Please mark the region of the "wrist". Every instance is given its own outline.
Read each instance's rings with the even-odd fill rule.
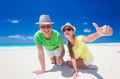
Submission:
[[[97,32],[97,36],[100,37],[103,35]]]
[[[73,73],[77,73],[77,70],[74,70]]]

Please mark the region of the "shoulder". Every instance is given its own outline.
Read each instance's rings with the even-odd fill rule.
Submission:
[[[41,30],[38,30],[34,35],[34,37],[37,37],[41,35],[42,34]]]
[[[52,32],[58,34],[60,34],[58,31],[53,29]]]
[[[57,36],[61,36],[61,34],[56,30],[52,30],[52,33]]]
[[[81,39],[85,36],[83,35],[79,35],[75,37],[78,39]]]
[[[82,42],[84,40],[85,36],[83,35],[78,35],[80,36],[76,36],[76,39]]]

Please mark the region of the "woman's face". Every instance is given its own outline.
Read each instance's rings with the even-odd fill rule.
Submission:
[[[66,38],[68,38],[74,35],[74,31],[72,27],[69,26],[65,26],[63,29],[63,33]]]

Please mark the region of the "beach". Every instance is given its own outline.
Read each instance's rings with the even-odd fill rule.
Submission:
[[[66,62],[69,57],[68,51],[66,45],[65,46],[65,52],[64,63],[62,66],[52,65],[47,55],[45,54],[46,71],[47,72],[39,75],[34,74],[33,71],[41,68],[40,67],[40,66],[37,55],[37,50],[35,46],[16,47],[0,47],[0,79],[55,79],[72,79],[72,69],[66,65]],[[93,64],[97,66],[97,69],[94,70],[90,69],[78,69],[78,73],[79,75],[78,79],[120,79],[120,62],[119,64],[120,58],[120,44],[118,45],[110,44],[98,44],[96,45],[88,44],[88,47],[92,53],[94,57],[94,59]]]

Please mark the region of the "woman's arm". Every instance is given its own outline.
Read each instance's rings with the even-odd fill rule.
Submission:
[[[72,63],[74,71],[73,69],[73,77],[72,75],[73,79],[75,79],[79,76],[77,70],[77,66],[76,59],[75,58],[71,58]]]
[[[77,66],[76,59],[75,58],[71,58],[72,63],[74,71],[75,72],[77,72]]]
[[[83,36],[82,39],[84,42],[92,42],[99,38],[100,37],[101,37],[97,32],[92,34],[91,34],[87,36]]]
[[[93,23],[93,25],[95,28],[97,32],[89,35],[87,36],[83,36],[82,40],[85,42],[92,42],[99,38],[99,37],[104,36],[111,36],[112,34],[112,28],[110,26],[106,25],[104,25],[104,26],[100,28],[96,23]]]

